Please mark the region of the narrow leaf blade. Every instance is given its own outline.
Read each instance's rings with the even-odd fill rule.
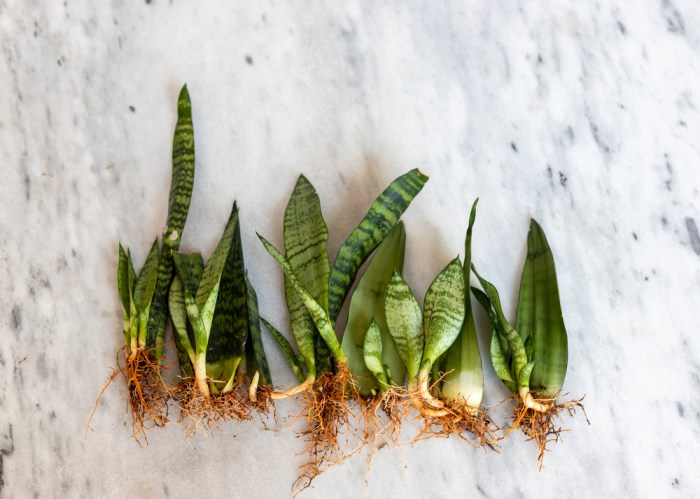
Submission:
[[[380,196],[376,199],[368,212],[358,226],[350,235],[339,250],[334,262],[330,278],[330,291],[328,313],[334,324],[358,269],[376,246],[380,243],[388,232],[393,227],[415,197],[421,190],[429,178],[418,170],[414,169],[394,180]]]

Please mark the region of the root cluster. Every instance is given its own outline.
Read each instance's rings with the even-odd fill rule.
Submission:
[[[535,441],[539,451],[538,460],[540,469],[542,469],[545,454],[549,443],[559,441],[563,432],[568,431],[559,426],[566,414],[571,417],[576,413],[577,409],[581,409],[587,422],[589,422],[582,403],[584,396],[580,399],[556,404],[550,399],[536,399],[536,401],[548,404],[548,410],[541,412],[536,411],[525,406],[522,402],[518,402],[514,413],[513,424],[506,435],[516,429],[520,429],[531,440]]]
[[[341,463],[361,450],[364,445],[364,439],[355,448],[350,448],[350,432],[345,432],[345,438],[342,444],[339,440],[343,428],[349,429],[357,425],[350,425],[351,411],[351,404],[359,399],[359,393],[351,375],[345,366],[341,366],[336,373],[324,373],[316,381],[312,388],[303,392],[306,408],[304,415],[309,426],[303,433],[307,446],[303,452],[309,459],[300,467],[300,475],[294,485],[297,494],[309,486],[316,477],[332,466]]]
[[[493,450],[497,450],[497,444],[500,438],[497,432],[500,428],[483,409],[472,407],[460,401],[453,401],[448,403],[439,411],[421,411],[423,426],[413,442],[433,438],[446,438],[452,435],[465,441],[474,448],[487,447]]]
[[[199,428],[203,428],[210,431],[219,424],[231,420],[239,422],[251,420],[254,406],[250,401],[247,394],[240,383],[236,383],[230,392],[217,394],[213,394],[209,397],[205,397],[198,391],[193,379],[189,378],[184,380],[176,387],[170,390],[171,395],[173,400],[180,410],[180,423],[185,422],[191,435],[195,434]]]
[[[119,370],[125,378],[127,384],[129,405],[132,418],[132,435],[138,441],[142,439],[147,442],[146,431],[154,427],[163,427],[168,421],[168,407],[169,393],[162,378],[162,366],[156,362],[148,350],[138,350],[128,355],[124,366],[119,366]]]

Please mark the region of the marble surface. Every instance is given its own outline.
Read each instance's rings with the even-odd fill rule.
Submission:
[[[117,240],[132,246],[138,265],[165,221],[177,90],[186,81],[193,99],[197,149],[197,175],[183,249],[212,251],[234,198],[240,203],[247,262],[265,314],[278,324],[286,324],[281,274],[258,243],[255,230],[280,243],[282,211],[297,175],[304,171],[320,192],[333,254],[376,195],[392,178],[416,166],[432,178],[405,217],[408,235],[406,277],[421,297],[436,272],[461,249],[471,200],[481,198],[474,239],[474,260],[502,291],[508,313],[513,316],[529,216],[537,217],[548,233],[558,266],[562,303],[570,340],[570,363],[565,389],[573,395],[585,395],[590,427],[581,416],[567,421],[564,441],[553,447],[539,473],[534,445],[518,434],[503,442],[500,454],[478,452],[453,439],[377,451],[365,483],[366,459],[360,456],[320,477],[303,497],[690,497],[700,490],[698,441],[700,437],[700,337],[697,330],[700,281],[700,7],[691,0],[580,2],[465,1],[425,2],[171,2],[0,1],[0,335],[0,495],[4,497],[289,497],[303,443],[290,431],[260,431],[257,424],[226,425],[212,437],[202,433],[188,440],[181,426],[153,432],[147,448],[131,441],[122,380],[105,392],[87,437],[85,424],[122,342],[120,305],[115,286]],[[294,382],[277,349],[267,342],[274,376],[281,385]],[[508,395],[486,364],[486,402],[496,404]],[[293,401],[280,404],[282,417],[299,409]],[[481,336],[486,336],[484,315],[478,315]],[[502,421],[508,412],[501,406],[495,416]]]

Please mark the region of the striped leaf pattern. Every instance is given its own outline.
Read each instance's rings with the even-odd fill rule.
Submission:
[[[281,267],[296,291],[298,292],[311,316],[319,332],[330,349],[337,362],[343,365],[347,360],[343,353],[334,331],[332,323],[326,311],[310,294],[301,284],[294,273],[285,257],[272,245],[263,237],[258,234],[258,236],[265,247],[270,254],[278,263]]]
[[[331,321],[335,323],[343,303],[358,269],[376,246],[381,242],[428,180],[427,176],[421,173],[417,168],[395,179],[384,192],[377,198],[364,218],[340,248],[334,262],[330,278],[330,291],[328,311]]]
[[[366,366],[369,371],[379,382],[381,386],[385,386],[387,382],[386,376],[383,365],[382,354],[382,342],[380,329],[376,321],[372,319],[365,335],[363,347],[363,355]]]
[[[487,281],[479,275],[473,264],[472,270],[478,279],[489,301],[488,305],[493,310],[487,309],[487,311],[498,336],[506,341],[510,352],[510,370],[514,375],[515,379],[519,382],[518,375],[528,363],[527,355],[521,337],[505,318],[502,308],[499,295],[494,285]],[[502,347],[500,351],[505,351]]]
[[[470,404],[477,407],[481,400],[474,400],[475,388],[480,386],[483,394],[483,369],[476,331],[476,327],[471,302],[470,293],[465,288],[465,315],[460,334],[447,352],[444,368],[445,375],[442,385],[442,394],[447,400],[464,399],[469,398]],[[465,256],[462,268],[464,279],[465,287],[469,287],[471,264],[471,244],[473,228],[475,221],[478,199],[475,199],[471,209],[468,227],[465,239]],[[472,394],[459,392],[463,387],[472,388]]]
[[[245,351],[245,344],[249,331],[248,302],[248,293],[246,285],[245,268],[242,247],[238,209],[234,203],[232,215],[233,225],[232,239],[228,245],[228,253],[220,277],[216,302],[207,345],[206,362],[207,373],[212,379],[226,382],[233,376],[234,371]],[[207,266],[216,258],[218,247]],[[227,237],[225,232],[222,241]]]
[[[152,245],[147,258],[136,281],[134,291],[134,298],[138,311],[141,312],[147,309],[151,302],[155,288],[157,276],[158,261],[159,255],[158,242],[157,238]]]
[[[269,366],[262,341],[258,303],[257,295],[252,285],[247,277],[245,279],[248,295],[249,338],[246,344],[246,349],[250,344],[257,369],[260,373],[259,384],[269,386],[273,385]]]
[[[281,332],[271,324],[264,318],[260,318],[266,328],[272,335],[281,349],[293,372],[299,381],[300,382],[304,382],[304,373],[300,359],[294,351],[291,345]]]
[[[199,309],[196,304],[195,298],[204,268],[204,264],[201,255],[196,253],[189,255],[178,252],[173,252],[173,259],[177,274],[183,285],[184,299],[184,303],[186,312],[194,333],[194,343],[195,355],[199,355],[206,351],[206,347],[208,340],[208,326],[205,326]]]
[[[465,287],[461,261],[456,257],[440,272],[428,289],[424,302],[423,325],[425,336],[425,344],[423,352],[422,369],[428,371],[432,368],[432,363],[450,347],[459,334],[464,320],[465,304]]]
[[[187,327],[188,322],[185,301],[185,290],[184,285],[180,277],[176,275],[170,287],[168,304],[169,306],[169,312],[173,325],[173,334],[178,355],[178,360],[183,378],[191,377],[193,373],[192,367],[195,360],[195,352],[189,337]]]
[[[292,270],[301,284],[321,307],[328,310],[328,293],[330,269],[330,260],[327,252],[328,230],[322,214],[319,196],[310,182],[302,174],[298,179],[285,211],[283,228],[284,234],[285,256]],[[290,317],[292,331],[308,371],[314,374],[316,369],[315,340],[318,335],[314,323],[301,298],[285,275],[285,294]],[[324,344],[321,348],[328,356],[328,351]]]
[[[388,329],[396,344],[399,353],[407,369],[409,384],[415,382],[420,367],[424,344],[423,319],[420,307],[411,289],[398,272],[394,271],[388,285],[385,300],[385,310]]]
[[[167,322],[167,306],[168,292],[174,272],[172,252],[178,250],[189,208],[194,180],[195,164],[194,135],[189,94],[185,85],[181,90],[178,100],[178,117],[173,140],[172,175],[168,218],[162,241],[163,248],[158,267],[158,277],[149,313],[147,337],[146,341],[148,348],[155,348],[155,358],[161,360]]]

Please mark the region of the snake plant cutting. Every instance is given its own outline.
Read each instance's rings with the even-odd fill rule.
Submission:
[[[553,418],[565,410],[571,413],[577,407],[583,407],[578,400],[557,405],[557,398],[563,386],[568,362],[568,340],[561,309],[553,255],[543,230],[535,220],[531,220],[527,243],[527,256],[522,272],[516,326],[512,326],[505,317],[498,292],[494,285],[482,277],[473,269],[483,289],[472,288],[474,294],[489,315],[492,331],[490,349],[492,364],[497,375],[518,400],[513,428],[520,428],[537,443],[540,451],[539,458],[541,465],[547,442],[558,437],[560,430],[553,426]]]
[[[134,270],[131,253],[119,245],[118,290],[123,309],[123,324],[126,358],[124,367],[120,369],[127,381],[134,436],[145,436],[144,430],[153,425],[161,426],[167,421],[168,393],[161,377],[163,348],[168,316],[167,298],[174,271],[172,253],[178,249],[188,213],[194,178],[194,141],[190,97],[185,85],[178,97],[178,117],[174,135],[172,176],[167,223],[162,238],[162,249],[154,242],[138,278]]]
[[[310,428],[307,433],[309,459],[302,471],[302,487],[307,486],[334,458],[338,451],[337,439],[339,428],[346,423],[349,416],[347,401],[358,397],[359,393],[348,366],[349,359],[336,336],[335,323],[345,298],[360,266],[389,233],[413,199],[421,190],[429,178],[417,170],[412,170],[393,181],[375,201],[366,215],[340,248],[332,266],[327,251],[328,230],[321,212],[319,197],[312,185],[304,176],[299,177],[285,212],[284,225],[285,256],[263,237],[259,236],[264,246],[282,268],[285,276],[285,290],[292,331],[300,355],[295,363],[292,349],[284,340],[279,343],[298,376],[304,370],[303,380],[298,386],[283,392],[273,392],[272,399],[278,399],[300,394],[305,394]],[[278,341],[282,336],[273,326],[270,331]]]
[[[256,294],[246,275],[241,240],[238,210],[235,202],[222,237],[206,265],[199,254],[173,253],[177,273],[170,290],[169,302],[184,383],[180,387],[177,398],[181,401],[181,414],[189,416],[198,421],[205,419],[210,423],[227,418],[248,419],[250,403],[258,403],[258,388],[270,385],[270,374],[261,340]],[[252,378],[250,389],[243,390],[246,370]]]

